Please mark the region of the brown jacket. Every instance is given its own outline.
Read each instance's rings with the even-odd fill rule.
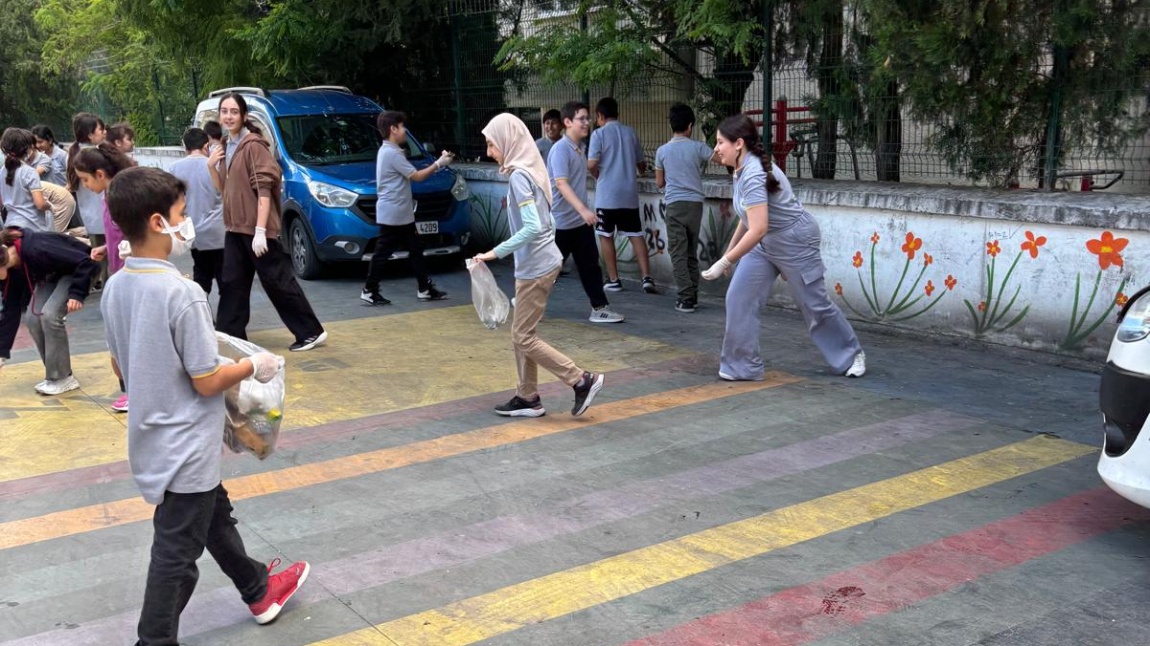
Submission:
[[[258,197],[270,197],[270,206],[265,233],[270,240],[279,236],[282,220],[281,194],[282,170],[271,154],[268,142],[259,135],[249,132],[239,143],[230,165],[221,160],[223,219],[227,231],[254,236],[258,210]]]

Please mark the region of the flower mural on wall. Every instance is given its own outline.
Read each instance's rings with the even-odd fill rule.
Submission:
[[[871,246],[869,257],[869,266],[861,251],[856,251],[851,261],[852,266],[857,270],[861,291],[870,312],[865,314],[845,298],[841,284],[835,283],[835,293],[843,299],[843,303],[858,316],[875,320],[904,321],[919,316],[933,308],[958,282],[948,274],[945,291],[938,290],[933,282],[928,278],[920,294],[919,288],[929,267],[934,263],[933,255],[923,252],[922,264],[912,285],[904,293],[903,288],[916,255],[924,246],[923,239],[915,236],[913,232],[908,232],[900,247],[901,251],[906,257],[900,278],[887,299],[880,296],[876,275],[875,250],[882,237],[876,232],[870,236]],[[863,266],[868,265],[869,282],[864,279]],[[938,291],[938,296],[932,295]]]
[[[1079,311],[1081,299],[1081,274],[1076,275],[1073,303],[1067,333],[1060,345],[1063,350],[1074,350],[1081,346],[1098,327],[1102,325],[1114,309],[1125,304],[1127,298],[1123,291],[1130,277],[1123,275],[1117,288],[1115,297],[1110,300],[1102,313],[1087,325],[1087,319],[1098,295],[1104,273],[1112,267],[1120,271],[1125,267],[1122,254],[1130,241],[1126,238],[1117,238],[1108,230],[1102,232],[1099,238],[1089,240],[1084,244],[1087,251],[1097,256],[1099,267],[1091,293],[1084,307]]]
[[[1026,306],[1010,319],[1009,317],[1021,292],[1021,285],[1016,286],[1009,299],[1004,303],[1003,297],[1008,293],[1010,282],[1024,254],[1028,254],[1031,260],[1038,259],[1040,247],[1046,243],[1046,236],[1037,236],[1031,231],[1025,231],[1025,239],[1020,245],[1019,250],[1000,283],[996,284],[997,256],[1003,252],[999,239],[991,240],[986,243],[986,253],[991,259],[986,268],[987,277],[984,298],[976,304],[969,300],[963,300],[973,321],[974,335],[980,336],[988,332],[1004,332],[1021,322],[1029,312],[1030,305]]]

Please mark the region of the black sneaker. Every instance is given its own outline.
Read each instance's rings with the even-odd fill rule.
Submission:
[[[578,384],[573,387],[575,395],[574,405],[572,411],[572,416],[580,416],[589,408],[594,398],[604,384],[604,375],[601,373],[592,373],[584,371],[582,378]]]
[[[433,283],[429,283],[428,289],[418,291],[417,298],[422,301],[430,301],[443,300],[449,297],[447,293],[437,289]]]
[[[609,280],[604,283],[604,290],[608,292],[623,292],[623,286],[620,279],[616,279],[614,280]]]
[[[645,276],[642,280],[642,288],[645,292],[649,294],[653,294],[657,293],[657,289],[654,280],[649,276]]]
[[[695,302],[686,300],[679,300],[676,302],[675,309],[676,311],[684,313],[694,313],[696,310],[696,306]]]
[[[390,305],[392,302],[384,297],[376,290],[363,289],[361,292],[360,299],[370,305]]]
[[[295,352],[307,351],[312,349],[325,343],[327,339],[327,335],[326,331],[322,331],[319,335],[295,342],[289,348],[290,351]]]
[[[525,400],[516,395],[506,403],[494,406],[494,411],[497,415],[512,417],[539,417],[544,415],[546,411],[542,405],[541,400],[537,395],[533,401]]]

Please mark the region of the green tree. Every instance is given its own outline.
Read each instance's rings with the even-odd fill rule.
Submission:
[[[41,0],[6,0],[5,7],[0,13],[0,84],[0,126],[12,125],[26,127],[43,121],[58,131],[68,122],[76,94],[72,78],[48,71],[41,59],[40,47],[44,34],[33,19],[33,14],[39,7]],[[57,132],[58,136],[66,137],[66,132]]]

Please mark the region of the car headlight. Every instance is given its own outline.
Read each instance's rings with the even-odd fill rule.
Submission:
[[[312,196],[321,204],[328,207],[348,207],[354,204],[359,196],[358,194],[326,183],[315,181],[308,181],[307,186]]]
[[[450,191],[457,201],[464,201],[470,198],[469,188],[466,181],[460,173],[455,172],[455,181]]]
[[[1123,342],[1135,342],[1150,336],[1150,292],[1143,292],[1143,294],[1136,297],[1134,301],[1129,304],[1118,328],[1116,339]]]

